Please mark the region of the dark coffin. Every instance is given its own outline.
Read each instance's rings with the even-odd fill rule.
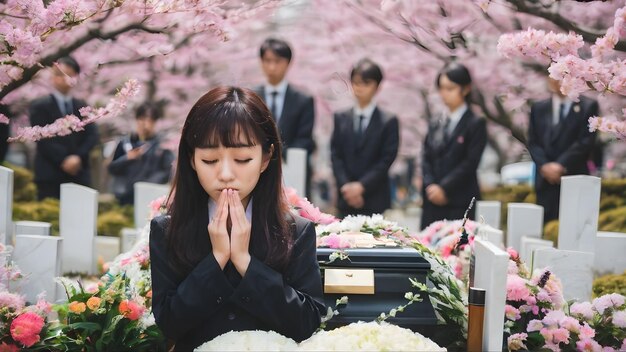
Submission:
[[[374,275],[374,294],[348,294],[324,293],[324,297],[327,307],[335,308],[336,300],[344,296],[348,296],[348,304],[337,307],[340,314],[327,321],[327,328],[333,328],[359,321],[374,321],[382,312],[387,313],[392,309],[409,302],[404,297],[406,292],[418,293],[417,289],[411,286],[410,277],[426,285],[427,275],[430,269],[430,264],[413,248],[391,248],[349,249],[344,251],[349,255],[349,260],[336,260],[328,264],[330,254],[337,250],[326,248],[317,248],[317,258],[320,263],[323,285],[327,269],[373,269]],[[398,312],[395,317],[387,318],[387,322],[419,332],[427,336],[431,334],[437,322],[434,310],[426,293],[420,293],[422,301],[413,303],[402,312]]]

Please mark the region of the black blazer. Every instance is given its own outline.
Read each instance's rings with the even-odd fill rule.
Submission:
[[[108,167],[108,171],[115,176],[113,191],[121,204],[133,204],[134,200],[134,184],[137,182],[147,182],[160,184],[164,184],[169,181],[172,169],[172,164],[175,159],[174,154],[169,150],[162,148],[160,138],[156,136],[142,143],[136,134],[123,137],[117,146],[112,160]],[[124,145],[129,143],[133,149],[148,144],[147,149],[143,155],[136,159],[129,160]]]
[[[36,143],[35,170],[35,182],[59,184],[69,182],[90,186],[89,152],[98,142],[98,131],[95,124],[88,124],[83,131],[75,132],[69,135],[43,139]],[[62,116],[54,96],[52,94],[33,100],[29,108],[30,122],[32,126],[43,126],[52,123]],[[76,176],[72,176],[64,172],[61,168],[62,161],[69,155],[77,155],[81,158],[82,168]],[[73,98],[73,115],[80,117],[79,109],[87,105],[84,101]]]
[[[597,101],[580,95],[580,102],[574,102],[570,108],[567,116],[559,123],[553,126],[552,103],[552,98],[537,102],[531,106],[528,141],[527,146],[533,160],[536,164],[535,187],[538,191],[550,185],[544,180],[539,171],[544,164],[550,162],[557,162],[565,167],[566,175],[585,174],[589,173],[587,161],[592,149],[596,133],[589,132],[588,125],[588,119],[592,116],[599,116],[599,107]]]
[[[324,311],[320,271],[316,256],[316,236],[314,224],[299,217],[295,217],[293,250],[290,262],[284,273],[278,272],[262,262],[266,252],[262,246],[264,234],[253,226],[250,246],[251,260],[245,276],[241,277],[230,261],[222,271],[212,253],[207,231],[208,217],[195,235],[206,255],[187,276],[182,276],[173,270],[168,261],[168,254],[165,235],[169,220],[165,215],[151,220],[150,251],[153,297],[152,306],[156,323],[167,338],[175,341],[177,351],[192,350],[203,343],[229,331],[256,330],[272,330],[298,341],[309,338],[320,325],[321,315]]]
[[[445,143],[438,143],[435,137],[440,126],[436,121],[431,123],[424,143],[422,164],[423,180],[423,196],[424,208],[434,206],[425,195],[425,189],[432,184],[439,184],[444,190],[449,203],[445,207],[466,209],[473,196],[480,200],[480,191],[477,176],[477,169],[487,142],[486,123],[484,119],[476,117],[469,107]],[[430,222],[443,219],[426,219]]]
[[[391,202],[390,186],[388,172],[397,155],[399,143],[399,123],[396,117],[376,107],[359,145],[356,145],[353,123],[354,111],[350,109],[334,114],[334,128],[331,140],[331,152],[332,166],[338,191],[338,208],[344,215],[351,214],[366,214],[381,213],[390,208]],[[359,181],[365,187],[364,198],[364,207],[360,209],[351,208],[344,200],[339,190],[345,184],[353,181]]]
[[[296,89],[289,84],[287,87],[282,113],[278,121],[278,126],[280,133],[284,151],[288,148],[301,148],[306,149],[309,155],[313,152],[314,148],[313,134],[314,118],[315,113],[314,106],[314,99],[310,96]],[[254,90],[265,102],[265,86],[258,86]]]

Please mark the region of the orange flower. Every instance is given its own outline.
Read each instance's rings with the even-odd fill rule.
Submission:
[[[94,297],[96,296],[89,298],[87,302],[87,307],[92,310],[95,310],[99,308],[100,307],[101,299],[98,297]]]
[[[120,314],[127,318],[131,320],[135,320],[139,319],[142,315],[145,309],[144,307],[133,301],[124,300],[120,302],[119,309]]]
[[[86,310],[86,306],[85,303],[81,302],[74,301],[69,304],[69,310],[74,313],[79,314],[85,311]]]

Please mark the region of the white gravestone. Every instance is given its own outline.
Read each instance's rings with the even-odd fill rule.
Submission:
[[[140,233],[139,229],[131,228],[123,228],[121,231],[121,253],[125,253],[131,250],[134,245],[137,241]]]
[[[106,236],[96,236],[95,240],[96,248],[96,260],[97,262],[101,260],[105,263],[113,261],[114,258],[120,254],[120,238],[116,237]]]
[[[484,219],[485,223],[494,228],[499,229],[501,220],[501,201],[477,201],[476,206],[476,220],[480,222],[481,218]]]
[[[170,186],[165,184],[159,184],[144,182],[138,182],[134,184],[134,220],[136,228],[142,228],[149,219],[150,211],[150,203],[160,197],[165,196],[169,193]]]
[[[97,230],[97,215],[98,201],[97,203],[98,192],[90,188],[72,183],[61,184],[60,215],[60,234],[63,239],[62,262],[62,273],[75,272],[93,274],[96,272],[95,267],[95,238]]]
[[[503,337],[503,321],[505,313],[507,271],[509,257],[508,253],[499,248],[492,243],[479,238],[474,241],[475,268],[474,271],[474,287],[485,289],[486,293],[483,332],[483,351],[499,351],[502,349]]]
[[[591,300],[593,275],[594,253],[573,251],[561,250],[549,248],[535,250],[533,261],[533,270],[546,268],[555,274],[561,281],[565,300],[570,300],[587,301]]]
[[[624,252],[626,248],[626,233],[604,232],[598,232],[596,239],[595,248],[594,273],[597,275],[616,274],[623,274],[626,270],[626,256]]]
[[[512,247],[519,252],[520,248],[520,237],[525,236],[540,238],[543,232],[543,220],[544,212],[543,207],[534,204],[522,203],[508,203],[507,228],[507,247]]]
[[[560,198],[558,248],[565,250],[594,252],[595,240],[598,222],[601,184],[601,179],[597,177],[582,175],[568,176],[561,178],[561,187]]]
[[[286,162],[283,166],[283,178],[284,184],[288,187],[294,188],[299,196],[304,197],[306,196],[306,175],[307,153],[305,149],[299,148],[288,148],[286,155]]]
[[[519,253],[520,257],[524,263],[526,263],[529,268],[532,267],[532,262],[533,254],[536,249],[547,248],[554,248],[554,244],[553,241],[545,240],[526,236],[522,236],[520,248]]]
[[[493,227],[489,225],[479,225],[477,232],[477,236],[494,244],[500,248],[504,248],[504,236],[503,231]]]
[[[46,291],[46,299],[51,302],[55,302],[60,297],[56,297],[56,284],[54,279],[61,275],[61,264],[62,238],[54,236],[26,235],[16,234],[16,245],[13,256],[15,261],[25,275],[21,291],[26,297],[27,301],[33,302],[37,302],[37,296],[42,292]]]
[[[14,223],[15,227],[15,235],[31,235],[50,236],[51,230],[51,224],[46,222],[34,221],[18,221]]]
[[[12,213],[13,191],[13,183],[14,171],[8,168],[0,166],[0,242],[6,244],[13,245],[13,236]]]

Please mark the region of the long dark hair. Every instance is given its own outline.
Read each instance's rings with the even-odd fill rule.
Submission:
[[[179,146],[176,172],[168,201],[169,207],[168,212],[171,217],[167,237],[168,253],[172,267],[180,273],[188,273],[206,254],[206,237],[196,237],[199,228],[204,227],[204,236],[208,236],[206,225],[208,216],[207,209],[209,197],[201,185],[191,163],[196,148],[203,148],[223,146],[227,148],[234,147],[261,145],[264,155],[272,153],[268,167],[260,176],[259,180],[252,192],[253,201],[252,218],[253,228],[261,227],[265,236],[264,241],[268,252],[265,261],[270,266],[281,271],[287,265],[293,241],[287,216],[289,211],[282,185],[282,170],[281,147],[278,131],[270,112],[260,97],[251,90],[242,88],[221,86],[211,90],[199,99],[191,109],[184,123]],[[243,146],[240,137],[246,142]]]

